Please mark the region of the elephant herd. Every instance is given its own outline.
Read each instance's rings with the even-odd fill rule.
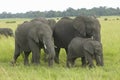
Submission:
[[[94,58],[96,62],[96,65],[101,66],[105,65],[104,64],[103,59],[103,54],[102,47],[100,29],[101,31],[101,26],[99,22],[96,18],[92,17],[84,16],[78,16],[73,19],[72,19],[68,17],[64,17],[62,18],[57,22],[54,20],[48,20],[44,18],[40,18],[34,19],[28,22],[29,21],[26,21],[19,25],[18,26],[15,32],[15,47],[13,59],[11,63],[14,65],[15,64],[18,57],[19,57],[20,53],[24,52],[24,65],[29,65],[29,60],[28,58],[31,51],[32,53],[32,58],[31,62],[36,65],[40,64],[40,52],[43,48],[46,55],[48,63],[48,66],[52,66],[55,60],[55,63],[59,63],[59,57],[60,49],[63,48],[65,49],[67,57],[66,64],[67,68],[68,67],[74,66],[75,62],[76,59],[80,57],[81,58],[82,66],[85,66],[94,67],[93,60]]]

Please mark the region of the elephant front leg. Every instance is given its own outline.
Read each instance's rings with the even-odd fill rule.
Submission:
[[[87,65],[85,57],[82,57],[81,59],[82,63],[82,67],[86,67],[86,63]]]
[[[59,56],[60,48],[55,48],[56,56],[55,54],[55,59],[54,59],[56,63],[60,64],[59,63]]]
[[[30,39],[29,41],[29,45],[32,52],[32,63],[36,64],[40,64],[40,51],[39,47],[34,41]]]
[[[93,61],[92,56],[88,53],[85,58],[87,59],[89,68],[91,68],[95,67],[93,63]]]
[[[31,51],[27,52],[24,51],[25,56],[24,59],[24,65],[29,65],[29,62],[28,57]]]
[[[73,67],[75,63],[75,59],[77,58],[70,58],[72,59],[67,58],[66,65],[68,68]]]

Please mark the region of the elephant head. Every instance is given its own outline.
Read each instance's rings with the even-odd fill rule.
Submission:
[[[48,19],[48,23],[52,30],[54,30],[54,29],[56,22],[54,19]]]
[[[80,16],[76,17],[73,21],[73,27],[78,31],[80,36],[89,38],[92,37],[94,37],[92,38],[98,41],[101,41],[100,30],[100,26],[101,28],[99,21],[95,18],[91,17]]]
[[[33,19],[30,21],[33,22],[38,21],[43,23],[48,24],[48,22],[45,18],[41,17]]]
[[[92,41],[88,41],[83,45],[85,46],[83,46],[85,51],[85,55],[87,55],[88,56],[89,54],[89,57],[87,57],[93,59],[90,57],[94,56],[96,60],[97,65],[102,66],[103,66],[103,62],[101,61],[103,61],[101,57],[103,53],[102,52],[102,44],[98,41],[90,40]]]

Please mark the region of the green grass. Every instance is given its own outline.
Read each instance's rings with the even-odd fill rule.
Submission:
[[[10,38],[0,37],[0,80],[119,80],[120,78],[120,20],[113,20],[103,21],[106,16],[100,18],[101,28],[101,33],[103,46],[104,58],[104,67],[97,67],[93,69],[85,68],[83,68],[82,69],[80,60],[78,59],[76,63],[76,67],[68,69],[66,66],[66,55],[64,49],[61,50],[60,57],[60,64],[54,64],[54,66],[52,67],[48,67],[48,64],[44,62],[43,57],[44,53],[42,50],[41,60],[41,64],[38,66],[37,66],[30,64],[30,66],[24,66],[23,63],[23,57],[21,56],[18,58],[16,66],[12,66],[10,63],[10,62],[12,59],[14,51],[14,38],[8,37]],[[26,20],[30,20],[28,19],[1,19],[0,22],[0,27],[8,27],[14,30],[16,29],[17,25],[21,23]],[[16,23],[4,23],[7,21],[16,21]],[[118,17],[107,17],[108,19],[110,18],[115,19]],[[30,58],[31,60],[31,56],[30,54]]]

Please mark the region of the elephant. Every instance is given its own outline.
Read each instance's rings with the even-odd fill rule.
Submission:
[[[78,36],[84,38],[91,38],[91,37],[96,40],[100,42],[101,42],[101,36],[100,29],[101,31],[101,26],[99,22],[96,18],[85,16],[77,16],[76,18],[72,19],[68,17],[64,17],[59,20],[55,25],[54,31],[53,32],[54,42],[56,47],[55,50],[56,53],[55,58],[55,62],[58,63],[59,63],[59,56],[60,48],[65,48],[66,54],[67,52],[67,48],[70,42],[74,37]],[[102,61],[103,63],[103,55],[101,55]]]
[[[70,67],[70,63],[72,67],[75,63],[75,60],[80,57],[83,58],[85,58],[84,64],[82,61],[82,66],[86,66],[87,63],[86,63],[88,60],[88,64],[90,68],[94,67],[93,60],[92,62],[93,57],[94,57],[98,66],[103,66],[102,62],[100,61],[102,61],[100,57],[102,55],[103,51],[102,52],[103,48],[102,50],[102,44],[98,41],[94,40],[91,38],[86,38],[76,37],[72,39],[68,46],[68,51],[67,60],[66,64],[67,62],[67,67]]]
[[[54,61],[55,52],[54,48],[54,44],[52,35],[53,33],[49,25],[47,20],[43,18],[38,18],[40,19],[34,19],[29,22],[25,22],[22,24],[18,25],[18,26],[15,32],[15,49],[13,58],[12,62],[13,66],[15,64],[17,59],[20,54],[20,53],[24,52],[25,56],[24,57],[24,65],[29,65],[29,62],[28,57],[31,51],[32,53],[32,63],[37,64],[37,65],[40,64],[40,51],[43,47],[46,53],[47,51],[48,57],[48,66],[52,66]]]
[[[3,35],[7,37],[10,36],[10,37],[14,37],[13,30],[9,28],[0,28],[0,35]]]

